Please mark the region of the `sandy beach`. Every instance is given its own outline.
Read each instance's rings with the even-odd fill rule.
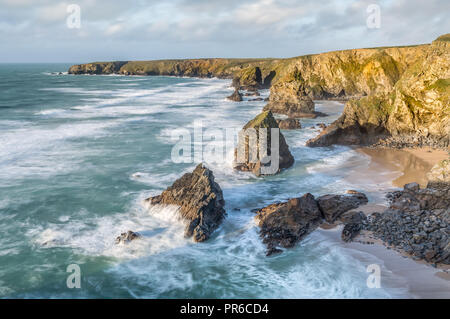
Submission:
[[[442,160],[449,158],[448,152],[441,150],[437,150],[429,148],[403,149],[373,148],[357,148],[356,150],[361,153],[370,156],[371,162],[367,172],[360,172],[368,179],[384,181],[391,180],[394,187],[402,187],[408,183],[415,182],[419,183],[421,187],[425,187],[427,183],[426,175],[435,164]]]
[[[417,261],[393,249],[385,247],[381,241],[367,238],[364,233],[355,238],[354,242],[348,243],[343,243],[340,237],[343,225],[332,228],[322,227],[319,231],[332,240],[344,246],[351,254],[364,262],[367,258],[367,253],[381,261],[381,275],[385,285],[392,288],[405,289],[412,297],[421,298],[450,298],[450,280],[449,267],[445,266],[436,268],[423,261]],[[382,195],[391,190],[402,187],[405,183],[417,182],[424,188],[427,183],[426,173],[438,162],[449,157],[446,151],[425,148],[419,149],[407,149],[403,150],[389,149],[358,148],[357,151],[370,157],[369,167],[355,169],[349,179],[361,179],[375,185],[385,185],[390,182],[393,187],[384,190],[374,189],[376,196],[372,196],[372,201],[357,209],[367,214],[377,211],[381,212],[385,209],[387,204]],[[363,244],[368,241],[374,244]]]

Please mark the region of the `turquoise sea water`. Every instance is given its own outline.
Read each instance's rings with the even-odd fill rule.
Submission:
[[[341,244],[332,242],[319,232],[313,233],[296,247],[267,259],[251,210],[273,202],[310,192],[316,195],[332,192],[337,193],[356,188],[370,193],[372,185],[351,183],[345,178],[354,166],[367,166],[367,158],[345,147],[335,147],[310,149],[304,146],[305,141],[319,133],[314,123],[330,123],[341,113],[343,105],[335,102],[318,102],[317,108],[331,115],[325,118],[302,120],[303,129],[283,132],[296,161],[293,167],[276,176],[259,178],[232,170],[230,161],[207,164],[213,171],[224,192],[228,217],[208,242],[197,244],[183,237],[183,226],[172,209],[147,208],[143,204],[143,200],[162,191],[181,175],[193,169],[197,163],[174,163],[171,159],[171,150],[176,142],[170,137],[173,130],[183,128],[191,130],[196,120],[202,120],[203,128],[239,128],[261,111],[264,102],[231,102],[224,98],[232,92],[229,80],[164,77],[76,76],[57,73],[67,71],[69,64],[2,64],[0,68],[0,266],[0,297],[7,298],[323,298],[403,297],[404,290],[396,288],[369,289],[366,284],[368,264],[379,262],[370,256],[358,260]],[[78,264],[81,269],[81,289],[69,289],[66,284],[69,264]],[[139,232],[145,237],[126,246],[114,245],[114,238],[128,229]]]

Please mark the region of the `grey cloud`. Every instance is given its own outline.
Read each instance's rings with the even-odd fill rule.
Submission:
[[[0,50],[0,61],[58,61],[79,62],[95,60],[173,58],[216,56],[214,57],[255,57],[274,56],[285,57],[339,49],[386,45],[407,44],[429,42],[439,35],[450,31],[450,22],[447,16],[450,11],[450,2],[446,0],[411,1],[397,0],[364,0],[360,1],[334,0],[326,3],[313,0],[188,0],[158,1],[80,0],[76,1],[81,7],[82,29],[67,29],[65,6],[73,1],[37,0],[0,0],[0,38],[9,50]],[[369,30],[366,26],[366,7],[373,2],[381,6],[381,29]]]

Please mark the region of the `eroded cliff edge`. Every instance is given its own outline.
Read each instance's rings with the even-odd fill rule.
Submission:
[[[294,118],[306,116],[315,112],[313,100],[322,99],[343,100],[347,101],[343,114],[338,120],[323,131],[319,136],[308,142],[308,146],[324,146],[334,144],[370,144],[379,143],[380,139],[387,139],[388,143],[403,146],[427,145],[446,149],[449,144],[450,110],[449,102],[450,90],[450,34],[446,34],[429,44],[413,46],[359,49],[330,52],[284,59],[204,59],[104,62],[91,63],[71,66],[69,74],[168,75],[173,76],[212,77],[233,79],[232,85],[238,89],[255,90],[262,88],[270,88],[270,95],[268,103],[264,109]]]
[[[450,122],[450,35],[445,35],[434,41],[431,45],[423,47],[415,61],[406,68],[390,90],[374,92],[368,96],[358,99],[352,99],[347,102],[343,114],[338,120],[328,127],[317,137],[307,142],[308,146],[324,146],[334,144],[380,144],[399,147],[422,146],[430,146],[440,148],[448,148],[449,144]]]

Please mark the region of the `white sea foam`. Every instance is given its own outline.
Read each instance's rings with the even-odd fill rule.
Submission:
[[[298,245],[278,256],[267,258],[251,209],[309,191],[313,187],[322,191],[341,191],[349,185],[336,170],[348,161],[365,162],[346,147],[305,149],[306,140],[318,134],[317,130],[309,127],[316,122],[330,123],[335,117],[302,120],[303,129],[284,133],[296,160],[295,166],[276,176],[257,178],[251,174],[232,170],[231,165],[233,150],[229,148],[227,162],[208,163],[223,190],[228,216],[207,243],[195,244],[183,237],[185,224],[179,217],[176,207],[146,206],[144,199],[159,193],[184,173],[192,170],[197,163],[179,168],[168,159],[157,163],[144,159],[131,164],[120,177],[135,185],[148,187],[149,191],[121,190],[118,195],[128,199],[132,193],[135,198],[124,211],[112,212],[99,217],[96,212],[85,209],[62,212],[56,220],[36,222],[32,217],[23,222],[20,229],[28,229],[24,236],[35,245],[35,251],[58,247],[89,257],[108,257],[117,261],[100,271],[100,276],[106,276],[117,289],[135,297],[202,297],[235,298],[314,297],[325,298],[390,296],[385,290],[369,291],[364,287],[366,272],[359,261],[350,257],[338,246],[333,246],[319,234],[313,233]],[[86,164],[83,159],[94,154],[101,156],[105,149],[83,149],[71,142],[81,137],[93,139],[112,134],[122,126],[135,120],[158,121],[163,130],[147,137],[163,144],[174,144],[170,138],[172,129],[181,127],[191,129],[195,120],[203,119],[205,127],[240,128],[260,111],[265,102],[235,103],[224,98],[232,89],[227,81],[212,79],[189,79],[189,82],[157,88],[121,88],[117,86],[107,90],[91,90],[79,87],[45,89],[49,91],[78,95],[80,99],[76,107],[54,106],[36,112],[36,122],[6,125],[0,136],[0,180],[20,184],[20,179],[34,174],[40,178],[60,172],[80,174]],[[128,230],[139,232],[143,237],[123,245],[115,245],[115,238]],[[53,122],[56,118],[76,119],[72,124],[51,125],[44,122],[49,119]],[[117,82],[148,81],[148,78],[117,76]],[[324,101],[317,109],[330,110],[339,105]],[[174,123],[167,123],[158,116],[174,115]],[[10,200],[1,200],[0,208],[11,205]],[[13,228],[15,218],[11,213],[8,220]],[[262,91],[262,97],[266,97],[269,91]],[[106,120],[98,117],[115,117]]]
[[[86,150],[82,151],[73,149],[69,142],[71,139],[90,136],[94,136],[98,137],[103,134],[107,134],[107,129],[119,124],[121,122],[111,121],[103,121],[99,122],[86,122],[74,124],[63,124],[53,128],[45,126],[28,126],[5,131],[0,136],[0,177],[5,181],[16,183],[22,178],[33,175],[48,176],[62,172],[66,173],[77,168],[80,154],[88,152],[95,152],[95,150]],[[77,153],[77,157],[73,156]]]
[[[40,248],[69,247],[89,255],[114,257],[120,259],[134,258],[151,255],[188,244],[191,240],[183,238],[185,223],[179,219],[176,206],[162,206],[144,207],[136,202],[136,206],[126,213],[96,218],[89,218],[85,220],[65,220],[65,224],[49,224],[46,228],[37,227],[27,233]],[[129,230],[140,233],[143,237],[125,244],[115,244],[115,237]],[[87,223],[94,226],[86,226]]]

